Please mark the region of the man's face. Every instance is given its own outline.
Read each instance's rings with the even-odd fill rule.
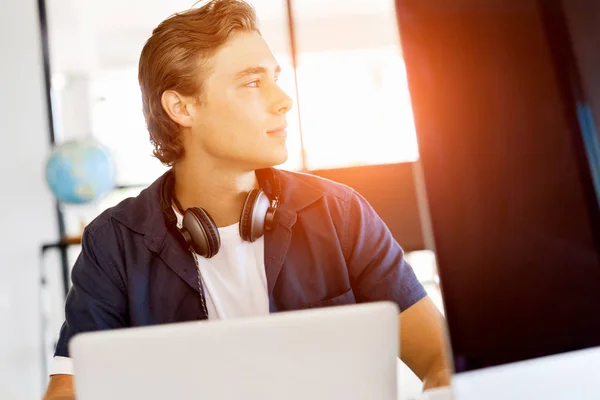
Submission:
[[[257,169],[281,164],[287,160],[288,155],[286,145],[286,115],[292,106],[292,101],[277,84],[279,67],[268,46],[261,36],[255,32],[240,32],[234,34],[225,45],[216,52],[206,66],[209,72],[204,79],[204,85],[201,101],[196,107],[189,145],[203,147],[199,153],[214,157],[217,162],[224,161],[229,165],[250,169]],[[186,149],[187,153],[198,154],[194,149]]]

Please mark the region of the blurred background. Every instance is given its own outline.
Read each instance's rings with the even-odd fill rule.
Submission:
[[[3,262],[0,267],[0,398],[4,400],[40,398],[46,382],[46,370],[64,315],[64,297],[69,285],[69,270],[80,250],[77,239],[85,225],[107,208],[139,192],[167,169],[151,156],[152,149],[144,122],[137,76],[137,64],[140,51],[155,26],[171,14],[192,7],[193,0],[98,0],[2,0],[0,7],[0,49],[3,56],[0,65],[0,138],[2,145],[2,220],[8,228],[1,236]],[[282,67],[281,86],[295,100],[295,107],[289,115],[289,161],[278,167],[320,175],[351,186],[367,198],[392,231],[432,298],[443,312],[420,169],[418,149],[393,0],[293,0],[289,11],[285,0],[254,0],[262,32]],[[422,385],[404,365],[401,369],[402,398],[418,397]],[[80,165],[82,178],[92,181],[86,191],[66,181],[78,179],[77,173],[64,174],[73,164]]]

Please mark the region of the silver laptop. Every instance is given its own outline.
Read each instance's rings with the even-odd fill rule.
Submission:
[[[159,400],[201,399],[320,400],[342,399],[347,400],[397,400],[398,309],[394,303],[380,302],[374,303],[280,313],[262,317],[206,322],[193,322],[87,333],[75,336],[70,343],[70,353],[74,360],[75,376],[75,388],[78,400],[128,400],[132,399]]]

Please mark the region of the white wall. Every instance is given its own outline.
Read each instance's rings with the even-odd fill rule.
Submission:
[[[41,369],[42,363],[38,299],[39,277],[39,248],[42,242],[55,241],[58,237],[51,193],[45,187],[43,166],[49,150],[49,137],[43,81],[43,71],[39,30],[37,4],[36,0],[0,0],[0,170],[1,174],[0,203],[0,219],[2,226],[0,233],[0,400],[40,399],[42,392],[43,379]]]

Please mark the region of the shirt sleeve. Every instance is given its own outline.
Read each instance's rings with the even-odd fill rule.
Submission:
[[[123,281],[119,276],[111,259],[104,254],[101,250],[113,249],[117,251],[116,247],[97,239],[87,231],[82,236],[82,249],[72,269],[72,286],[68,293],[65,305],[65,321],[62,326],[54,356],[69,357],[68,345],[71,338],[78,333],[126,327],[128,319],[127,304],[125,288]],[[99,238],[107,239],[108,235],[99,235]]]
[[[405,259],[403,250],[391,233],[388,227],[371,206],[361,195],[353,191],[346,219],[348,228],[345,233],[343,247],[345,252],[354,293],[357,302],[391,301],[397,304],[402,312],[428,295],[418,280],[412,268]]]
[[[55,356],[52,360],[50,365],[49,372],[49,376],[62,374],[67,375],[74,375],[74,371],[73,360],[67,357]]]

